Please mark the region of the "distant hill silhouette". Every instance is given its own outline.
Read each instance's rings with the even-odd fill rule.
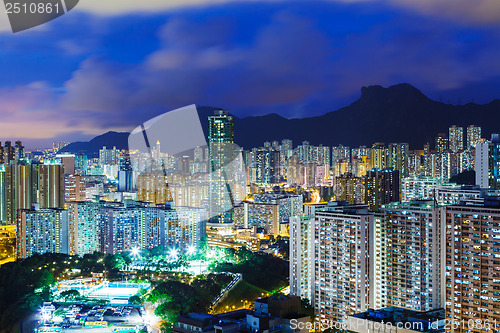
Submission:
[[[333,146],[340,144],[356,147],[363,145],[370,146],[376,142],[406,142],[410,144],[410,149],[422,149],[423,145],[428,142],[433,146],[434,139],[438,133],[447,133],[450,126],[455,125],[466,127],[472,124],[483,128],[483,137],[489,138],[490,134],[500,132],[500,100],[496,99],[488,104],[480,105],[472,103],[464,105],[452,105],[431,100],[410,84],[403,83],[386,88],[379,86],[361,87],[361,97],[349,106],[316,117],[296,119],[287,119],[276,114],[242,118],[235,117],[235,142],[246,149],[261,146],[266,141],[292,139],[295,145],[308,140],[311,144]],[[78,142],[66,146],[63,150],[71,152],[84,151],[94,156],[102,146],[122,148],[126,149],[128,133],[109,132],[95,138],[88,143]],[[198,107],[201,124],[206,132],[208,123],[207,117],[213,113],[214,107]],[[464,137],[466,132],[464,127]]]
[[[86,153],[90,157],[98,157],[99,151],[101,149],[105,146],[109,149],[115,147],[118,149],[128,149],[128,137],[130,133],[122,132],[117,132],[111,131],[94,138],[88,142],[75,142],[68,145],[61,149],[60,152],[64,152],[77,153],[82,152]]]

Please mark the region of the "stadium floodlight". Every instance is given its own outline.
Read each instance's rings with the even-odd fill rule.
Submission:
[[[173,248],[169,251],[169,256],[174,259],[177,258],[178,254],[178,253],[177,249]]]
[[[135,247],[131,250],[132,257],[133,256],[135,257],[138,256],[140,251],[139,248]]]

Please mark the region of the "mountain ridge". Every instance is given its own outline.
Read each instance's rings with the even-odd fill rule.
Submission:
[[[438,133],[446,133],[451,125],[466,127],[470,125],[482,126],[484,137],[489,138],[490,134],[500,130],[500,104],[500,98],[485,104],[468,103],[463,105],[452,105],[432,100],[415,87],[407,83],[402,83],[385,88],[379,85],[362,86],[360,97],[352,103],[335,111],[331,111],[320,116],[288,119],[274,113],[261,116],[253,116],[242,118],[234,116],[235,142],[246,149],[262,146],[265,141],[292,139],[295,146],[305,140],[315,145],[335,146],[341,144],[353,147],[364,145],[370,146],[375,142],[408,142],[411,149],[421,149],[425,143],[431,143],[431,148]],[[111,131],[86,142],[75,142],[60,150],[75,153],[82,150],[90,156],[95,156],[104,145],[111,148],[115,146],[119,149],[127,149],[129,133]],[[217,108],[204,106],[197,107],[200,120],[206,138],[208,123],[208,117]],[[464,138],[467,131],[464,127]]]

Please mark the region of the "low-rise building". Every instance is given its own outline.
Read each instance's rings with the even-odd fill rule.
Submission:
[[[445,324],[445,318],[444,309],[440,309],[423,312],[394,307],[390,307],[382,309],[376,310],[369,309],[368,311],[351,315],[348,318],[348,325],[347,329],[352,332],[361,333],[411,333],[415,332],[434,333],[444,332]]]

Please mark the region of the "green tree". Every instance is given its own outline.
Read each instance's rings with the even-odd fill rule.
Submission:
[[[197,259],[206,259],[206,256],[208,252],[208,237],[205,235],[197,244],[197,249],[195,257]]]
[[[74,302],[80,299],[81,297],[80,293],[76,290],[65,290],[67,291],[63,291],[60,295],[62,299],[64,299],[65,302]]]
[[[44,269],[38,283],[38,288],[49,288],[56,282],[52,273],[46,269]]]
[[[134,295],[129,298],[129,302],[130,304],[139,305],[143,304],[143,302],[140,296],[138,295]]]

